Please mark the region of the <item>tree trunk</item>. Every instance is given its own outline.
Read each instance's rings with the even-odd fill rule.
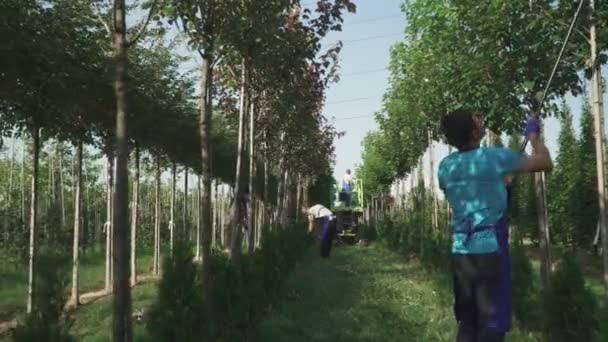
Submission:
[[[26,185],[25,172],[26,150],[26,142],[24,138],[22,149],[21,172],[21,217],[22,231],[25,232],[26,228],[26,189],[25,191]]]
[[[184,183],[183,206],[183,221],[182,226],[180,230],[179,238],[182,242],[187,240],[191,241],[189,225],[188,224],[188,169],[186,166],[184,169]]]
[[[291,185],[291,181],[289,169],[285,168],[283,179],[284,177],[283,184],[284,189],[283,194],[282,205],[280,215],[280,219],[279,221],[282,228],[284,228],[287,224],[291,205],[290,200],[291,190],[290,192]]]
[[[430,192],[432,200],[432,211],[433,209],[432,218],[432,224],[433,232],[436,233],[438,232],[439,217],[439,207],[436,194],[435,187],[435,181],[434,154],[434,150],[432,136],[430,129],[428,132],[429,150],[429,155],[430,177],[429,175],[430,183]]]
[[[418,180],[419,180],[417,192],[417,199],[419,206],[417,209],[421,212],[423,217],[426,215],[425,208],[425,198],[424,187],[423,158],[421,157],[419,161],[418,172]],[[425,229],[424,224],[420,224],[420,258],[424,257],[424,237]],[[422,188],[420,188],[420,180],[422,180]],[[381,202],[383,199],[381,197]]]
[[[211,237],[212,233],[211,216],[211,192],[210,141],[212,121],[212,95],[213,73],[212,67],[213,59],[210,54],[213,50],[212,45],[207,52],[207,58],[203,58],[201,70],[201,101],[199,123],[199,128],[201,148],[202,176],[202,259],[202,273],[203,295],[208,304],[212,299],[210,294],[211,284],[211,262],[210,258],[211,252]],[[212,314],[211,305],[207,305],[208,310],[207,314]]]
[[[249,160],[249,202],[248,225],[248,243],[248,252],[251,257],[254,254],[255,250],[256,224],[256,205],[255,186],[256,164],[255,155],[256,157],[255,148],[255,105],[252,100],[250,112],[249,135],[249,152],[250,156]]]
[[[536,173],[534,178],[537,207],[540,245],[541,253],[541,263],[540,267],[541,277],[541,283],[544,289],[548,289],[550,285],[550,277],[552,261],[550,247],[550,238],[548,222],[548,216],[546,202],[546,184],[544,171],[540,173]]]
[[[243,188],[241,184],[241,179],[243,171],[243,165],[245,154],[245,137],[248,95],[248,64],[243,58],[242,63],[240,98],[239,119],[238,140],[235,183],[235,198],[233,202],[232,213],[232,234],[230,248],[230,256],[234,263],[238,265],[241,252],[242,234],[242,216],[243,210],[242,206]]]
[[[225,224],[225,217],[226,197],[227,199],[226,193],[226,189],[222,188],[219,204],[219,208],[218,219],[220,231],[220,239],[221,247],[224,248],[227,246],[227,234]]]
[[[311,205],[309,197],[310,181],[309,177],[307,176],[304,177],[303,186],[302,203],[305,208],[307,208]]]
[[[105,289],[107,292],[111,292],[112,272],[112,251],[113,243],[112,245],[113,221],[113,196],[114,182],[113,178],[114,172],[113,173],[114,156],[111,145],[108,146],[106,170],[106,185],[107,189],[106,194],[106,222],[104,225],[106,237],[105,271]]]
[[[285,130],[280,134],[280,146],[281,144],[280,153],[280,158],[278,164],[278,170],[277,174],[278,176],[277,193],[275,209],[273,215],[273,225],[280,225],[280,217],[283,209],[284,203],[283,203],[285,188],[285,183],[283,175],[283,170],[285,162],[284,143],[286,136]]]
[[[140,168],[140,151],[138,145],[135,148],[135,172],[134,181],[132,209],[132,213],[131,238],[131,277],[130,282],[133,287],[137,282],[137,270],[136,249],[137,233],[139,210]]]
[[[175,223],[176,189],[176,174],[177,170],[176,163],[173,161],[171,169],[171,185],[170,208],[170,220],[169,224],[170,236],[170,254],[173,255],[174,242],[175,236],[175,229],[176,225]]]
[[[295,208],[296,206],[295,219],[297,223],[300,219],[300,212],[299,208],[301,208],[302,190],[302,177],[300,173],[299,172],[297,176],[296,187],[296,201]]]
[[[196,206],[196,248],[195,259],[200,261],[201,255],[201,195],[202,191],[201,186],[201,180],[200,175],[197,179],[197,183],[196,202],[195,200]],[[215,224],[212,225],[215,226]]]
[[[270,207],[269,190],[269,168],[267,156],[264,156],[264,160],[263,164],[264,170],[264,180],[263,187],[264,185],[263,196],[263,205],[262,216],[263,214],[262,221],[262,225],[265,226],[269,224],[268,212]]]
[[[48,176],[47,185],[46,200],[47,204],[44,210],[48,212],[51,209],[55,199],[54,194],[55,196],[54,177],[53,173],[54,169],[54,157],[52,153],[48,153],[48,157],[47,176]],[[59,227],[53,227],[54,230],[53,233],[57,234],[57,228],[59,228],[59,231],[64,232],[65,226],[62,221]]]
[[[29,273],[28,290],[27,313],[31,314],[34,304],[34,293],[36,268],[37,238],[38,190],[39,149],[40,149],[39,135],[40,131],[39,127],[34,126],[32,132],[33,139],[32,154],[32,185],[31,192],[30,215],[29,249]]]
[[[161,221],[160,212],[161,208],[160,204],[161,188],[161,163],[160,156],[157,156],[156,164],[155,181],[155,194],[154,217],[154,249],[153,272],[154,275],[159,275],[160,271],[160,260],[161,256],[160,245],[160,231]]]
[[[83,149],[83,144],[82,139],[79,139],[76,148],[76,170],[75,179],[76,183],[74,205],[74,221],[73,244],[72,282],[72,291],[71,293],[73,305],[78,306],[79,302],[79,248],[81,224],[81,216],[82,212],[81,208],[82,202],[82,171]]]
[[[598,54],[596,25],[593,22],[590,28],[590,42],[592,70],[592,107],[594,119],[596,153],[598,198],[602,245],[603,253],[603,262],[604,268],[603,277],[605,289],[608,293],[608,212],[607,214],[608,198],[606,195],[605,172],[604,166],[605,164],[604,127],[603,122],[604,115],[603,102],[603,90],[601,72],[601,64],[598,60]],[[590,3],[592,17],[595,12],[595,1],[591,0]]]
[[[59,171],[59,191],[61,206],[61,218],[62,226],[66,226],[65,225],[67,221],[66,217],[65,192],[64,188],[63,167],[63,159],[64,155],[63,150],[63,145],[60,143],[58,146],[58,155],[59,159],[58,163]]]
[[[216,247],[217,241],[217,233],[220,226],[219,223],[220,214],[219,216],[220,210],[219,212],[220,207],[219,202],[220,204],[219,187],[219,180],[216,179],[214,183],[214,189],[213,193],[214,199],[212,209],[213,207],[213,211],[212,218],[213,216],[212,227],[212,238],[211,236],[212,242],[211,241],[212,247]]]
[[[15,140],[14,135],[11,139],[10,161],[9,178],[9,182],[7,194],[7,199],[5,207],[6,213],[5,211],[4,226],[5,238],[5,242],[8,243],[10,236],[10,229],[8,221],[8,213],[12,206],[13,179],[13,171],[15,159]]]
[[[131,290],[129,284],[129,278],[130,268],[128,206],[128,144],[127,121],[128,103],[127,70],[128,64],[126,30],[126,13],[125,0],[114,0],[114,39],[115,79],[114,87],[116,99],[116,150],[117,154],[116,169],[116,186],[114,206],[114,237],[113,242],[114,246],[113,319],[113,341],[132,341],[131,313]]]
[[[87,185],[89,180],[88,175],[86,171],[87,165],[84,156],[83,158],[82,166],[83,170],[83,184],[81,185],[82,197],[82,209],[83,221],[82,225],[83,229],[83,238],[82,244],[83,248],[83,252],[85,252],[94,240],[95,228],[94,224],[91,233],[90,224],[91,220],[89,212],[89,203],[90,195],[89,188]],[[84,145],[83,147],[83,154],[84,152]]]

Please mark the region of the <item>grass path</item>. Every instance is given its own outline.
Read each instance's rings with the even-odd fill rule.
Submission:
[[[304,262],[299,265],[285,285],[279,304],[273,308],[258,328],[257,341],[287,341],[291,342],[306,341],[406,341],[441,342],[454,340],[455,324],[452,313],[448,279],[428,272],[416,262],[406,263],[403,258],[376,244],[366,248],[354,247],[337,248],[330,260],[321,260],[312,250]],[[507,341],[538,341],[533,337],[514,332]]]

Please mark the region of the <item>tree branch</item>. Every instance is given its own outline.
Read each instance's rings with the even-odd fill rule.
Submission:
[[[127,46],[131,46],[137,42],[145,31],[156,9],[157,4],[159,0],[155,0],[152,4],[147,17],[145,21],[142,25],[139,30],[136,34],[133,39],[132,39],[127,42]],[[161,1],[161,5],[165,2],[163,1],[165,0]]]
[[[112,35],[112,30],[110,27],[109,23],[98,13],[96,15],[96,20],[100,22],[104,28],[109,37],[113,36]]]

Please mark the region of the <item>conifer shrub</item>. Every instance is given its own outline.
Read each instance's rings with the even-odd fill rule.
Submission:
[[[512,244],[510,251],[512,274],[512,291],[513,311],[514,317],[522,328],[536,330],[540,328],[540,319],[538,295],[539,289],[536,279],[534,270],[531,261],[525,253],[523,246],[518,241]]]
[[[544,295],[544,306],[545,330],[551,341],[589,341],[593,339],[598,327],[598,303],[592,292],[586,285],[580,268],[574,256],[568,254],[563,257],[557,270],[552,274],[550,289]]]
[[[69,283],[69,256],[61,252],[61,248],[48,246],[40,250],[36,259],[33,306],[32,311],[28,316],[23,324],[17,327],[13,334],[14,341],[21,342],[49,341],[54,342],[75,341],[68,333],[70,323],[64,313],[64,309],[67,300],[66,289]]]
[[[205,314],[200,287],[200,273],[194,264],[192,249],[190,245],[184,242],[179,242],[174,245],[173,255],[167,256],[163,261],[163,271],[157,298],[150,311],[146,324],[150,332],[164,341],[199,341],[204,332],[202,323],[205,319]]]
[[[186,246],[176,246],[173,257],[168,257],[165,261],[157,300],[153,305],[146,329],[161,341],[204,341],[206,337],[219,341],[241,341],[250,339],[253,331],[271,303],[277,299],[284,281],[310,244],[311,240],[302,224],[269,231],[263,238],[261,246],[252,257],[242,255],[238,264],[233,263],[226,254],[215,250],[210,258],[211,278],[209,303],[202,297],[200,271],[193,263],[192,247]]]

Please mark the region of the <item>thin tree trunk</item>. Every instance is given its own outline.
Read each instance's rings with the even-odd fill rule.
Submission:
[[[224,187],[222,191],[221,204],[220,223],[222,238],[222,249],[226,250],[229,248],[230,238],[229,240],[230,234],[228,226],[227,228],[228,223],[227,222],[229,214],[230,195],[229,193],[230,189],[228,187]]]
[[[280,157],[278,164],[278,173],[277,171],[278,178],[276,204],[275,209],[273,215],[273,224],[280,224],[280,218],[282,211],[283,205],[284,205],[283,201],[285,189],[285,183],[283,175],[283,170],[285,162],[284,143],[286,136],[286,131],[282,131],[280,137],[280,144],[281,148]]]
[[[90,201],[90,193],[88,183],[89,177],[88,177],[86,160],[83,155],[83,162],[82,166],[83,170],[83,182],[82,186],[83,196],[83,233],[85,241],[83,241],[83,251],[86,251],[90,246],[94,246],[95,236],[95,225],[90,226],[91,220],[91,216],[89,212],[90,206],[89,199]],[[84,145],[83,147],[83,154],[84,152]]]
[[[170,220],[169,224],[170,236],[170,254],[173,255],[174,242],[175,236],[175,229],[176,225],[175,223],[176,189],[176,163],[173,161],[171,169],[171,185],[170,208]]]
[[[14,135],[11,139],[11,148],[10,153],[11,157],[10,161],[9,178],[9,184],[7,197],[8,201],[6,202],[10,205],[12,201],[13,183],[14,172],[15,156],[15,140]]]
[[[243,211],[242,204],[243,188],[241,184],[241,179],[243,171],[243,166],[245,150],[245,137],[248,95],[248,64],[243,58],[242,63],[240,99],[239,118],[238,140],[235,183],[235,197],[232,210],[232,233],[230,249],[230,256],[234,263],[238,265],[241,252],[242,234],[242,215]]]
[[[218,219],[220,231],[220,239],[221,247],[224,248],[226,247],[226,243],[227,241],[226,237],[227,235],[225,227],[225,216],[226,196],[226,192],[225,188],[222,188],[219,203],[219,208]]]
[[[606,196],[605,165],[604,127],[603,122],[604,114],[601,69],[601,64],[598,60],[598,54],[596,25],[593,22],[590,28],[590,41],[592,72],[592,106],[594,119],[596,152],[598,199],[599,206],[600,224],[602,235],[603,262],[604,268],[603,277],[605,289],[608,293],[608,214],[607,210],[608,202],[608,197]],[[595,0],[591,0],[590,5],[593,17],[596,10]]]
[[[201,195],[202,191],[201,186],[201,180],[200,175],[197,179],[197,183],[196,202],[195,200],[196,206],[196,248],[195,259],[200,261],[201,255],[201,199]]]
[[[291,200],[290,202],[291,196],[291,176],[289,168],[285,168],[284,175],[284,187],[282,203],[283,203],[281,210],[280,218],[280,223],[283,228],[288,224],[289,214],[291,206]]]
[[[255,155],[256,157],[255,148],[255,105],[252,100],[250,111],[249,136],[249,152],[250,156],[249,167],[249,197],[248,230],[249,235],[248,236],[248,252],[251,257],[254,254],[255,250],[256,224],[256,205],[255,186],[256,164]]]
[[[54,185],[53,172],[54,166],[53,168],[54,161],[53,154],[49,152],[48,156],[47,169],[47,177],[48,175],[47,184],[47,189],[45,198],[46,200],[46,208],[43,209],[48,212],[52,207],[54,203],[54,196],[55,192]],[[57,228],[63,232],[65,227],[62,223],[60,227],[55,227],[54,228],[54,233],[57,234]]]
[[[113,311],[113,341],[132,341],[131,311],[131,289],[129,285],[129,278],[130,268],[128,206],[128,136],[127,125],[128,101],[127,72],[128,64],[126,30],[126,11],[125,0],[114,0],[114,37],[115,81],[114,86],[116,101],[116,150],[117,154],[116,169],[116,186],[114,206],[114,231],[113,248],[114,252]]]
[[[112,280],[112,246],[113,218],[113,190],[114,188],[113,183],[114,155],[112,151],[112,147],[108,146],[109,150],[107,154],[106,171],[106,185],[107,189],[106,194],[106,223],[104,224],[106,237],[105,269],[105,289],[108,293],[112,290],[111,286]]]
[[[264,170],[264,181],[263,200],[264,204],[263,205],[263,210],[262,225],[265,226],[269,224],[269,219],[268,214],[270,206],[269,191],[269,168],[267,156],[264,156],[264,160],[263,164]]]
[[[72,302],[75,306],[79,306],[79,249],[81,222],[81,218],[82,210],[81,212],[82,196],[82,171],[83,149],[83,144],[82,139],[79,139],[76,147],[76,168],[75,181],[76,183],[74,205],[74,221],[73,244],[72,282],[72,290],[71,294],[72,298]]]
[[[160,156],[157,156],[155,178],[155,190],[154,221],[154,249],[153,272],[154,275],[159,275],[160,271],[160,260],[161,256],[160,245],[160,231],[161,221],[160,212],[161,208],[160,204],[161,188],[161,165]]]
[[[430,177],[429,175],[430,183],[430,192],[432,200],[432,222],[433,232],[436,233],[438,232],[439,217],[439,208],[436,195],[435,188],[435,180],[434,182],[435,177],[434,158],[434,148],[433,144],[431,131],[429,129],[428,133],[429,149],[429,155]]]
[[[219,184],[219,180],[215,179],[214,186],[213,197],[214,199],[213,206],[212,238],[212,247],[216,247],[217,241],[217,235],[220,224],[219,220],[220,216],[220,210],[219,212],[220,207]]]
[[[32,154],[32,181],[30,210],[30,222],[29,245],[29,272],[28,291],[27,312],[28,314],[32,313],[34,302],[34,296],[36,267],[37,241],[37,225],[38,203],[38,185],[39,153],[40,145],[39,138],[40,128],[34,125],[32,132],[33,139]]]
[[[6,212],[4,220],[5,243],[9,244],[8,243],[10,238],[10,229],[8,221],[8,213],[12,206],[13,179],[13,171],[15,159],[15,140],[14,135],[11,139],[10,161],[9,178],[9,184],[6,199],[7,197],[5,208]]]
[[[424,180],[423,167],[424,169],[423,158],[421,157],[419,161],[418,171],[418,175],[419,185],[422,178],[422,189],[418,185],[417,193],[417,200],[419,203],[419,208],[417,208],[422,214],[423,218],[426,214],[425,209],[425,205]],[[425,229],[424,224],[420,224],[420,258],[424,257],[424,235]],[[380,199],[383,200],[383,198]],[[381,204],[382,206],[382,201]]]
[[[301,174],[298,173],[297,177],[296,186],[296,201],[295,208],[296,206],[295,219],[297,223],[300,219],[300,212],[299,208],[301,207],[302,187],[301,182]]]
[[[541,283],[544,289],[548,289],[550,286],[550,277],[552,261],[550,247],[550,238],[548,222],[548,216],[546,202],[546,184],[544,172],[535,174],[535,189],[537,205],[538,217],[539,232],[541,255],[541,263],[540,267],[541,277]]]
[[[302,197],[302,203],[303,207],[307,208],[311,205],[309,197],[310,180],[309,177],[305,176],[303,182],[303,187],[302,192],[303,190]]]
[[[59,162],[58,160],[59,168],[59,192],[61,204],[61,218],[62,226],[66,226],[65,225],[67,221],[66,217],[65,192],[64,188],[63,167],[63,155],[64,157],[63,149],[63,145],[59,142],[58,148],[58,152]]]
[[[25,191],[26,185],[25,173],[26,151],[26,142],[24,138],[23,143],[22,149],[21,172],[21,215],[22,231],[25,232],[26,228],[26,189]]]
[[[184,169],[184,183],[183,206],[183,221],[182,226],[180,230],[179,238],[183,241],[190,240],[190,231],[188,223],[188,169],[186,166]]]
[[[135,146],[135,169],[133,195],[132,213],[131,220],[132,218],[131,233],[131,277],[130,282],[133,287],[137,282],[137,256],[136,249],[137,233],[139,210],[139,202],[140,180],[140,153],[139,146]]]
[[[210,294],[211,284],[211,262],[210,264],[212,228],[211,221],[211,194],[210,139],[212,123],[212,96],[213,72],[212,67],[213,59],[211,55],[213,49],[212,44],[207,52],[207,58],[203,58],[201,69],[201,108],[199,120],[199,128],[201,148],[202,176],[202,214],[202,271],[203,297],[209,303],[212,299]],[[212,305],[208,303],[207,308],[207,314],[212,315]]]

